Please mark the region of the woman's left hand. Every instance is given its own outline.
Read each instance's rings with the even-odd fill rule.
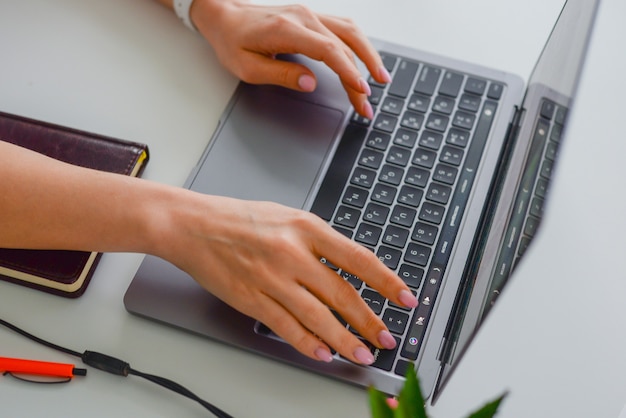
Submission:
[[[357,68],[354,56],[358,57],[366,66],[374,79],[385,84],[391,79],[379,55],[366,37],[352,21],[348,19],[319,14],[302,5],[276,6],[261,6],[238,0],[195,0],[191,9],[191,17],[195,26],[213,47],[221,63],[241,80],[254,84],[274,84],[300,91],[309,92],[316,88],[315,74],[304,65],[275,59],[278,54],[302,54],[324,63],[337,73],[356,111],[366,117],[372,118],[372,109],[367,97],[370,93],[370,87]]]

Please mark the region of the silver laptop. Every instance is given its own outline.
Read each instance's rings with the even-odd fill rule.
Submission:
[[[276,87],[240,84],[222,115],[218,127],[184,187],[200,192],[251,200],[267,200],[314,212],[342,233],[372,250],[412,288],[421,303],[412,311],[389,302],[350,273],[329,264],[344,279],[350,282],[374,311],[379,314],[399,343],[395,350],[372,349],[377,361],[371,366],[356,365],[338,356],[329,364],[307,359],[256,320],[242,315],[202,289],[191,277],[164,260],[146,256],[124,297],[125,307],[132,313],[363,387],[372,385],[389,394],[398,394],[408,368],[416,368],[425,394],[436,397],[536,233],[547,196],[549,184],[596,11],[597,1],[571,0],[566,3],[526,87],[521,77],[373,39],[394,81],[384,87],[370,79],[375,116],[371,121],[355,114],[335,74],[322,65],[296,55],[282,58],[303,61],[317,73],[318,87],[314,93],[304,94]]]

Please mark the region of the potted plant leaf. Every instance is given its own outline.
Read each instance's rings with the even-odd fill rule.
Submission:
[[[369,390],[369,399],[372,416],[372,418],[428,418],[425,407],[425,402],[420,387],[418,378],[413,368],[409,367],[407,371],[405,383],[393,408],[388,401],[390,399],[381,392],[372,387]],[[467,418],[490,418],[494,417],[502,400],[503,400],[507,393],[504,394],[467,416]]]

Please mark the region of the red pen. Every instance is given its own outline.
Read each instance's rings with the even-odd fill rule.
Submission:
[[[77,368],[72,364],[67,364],[12,358],[0,357],[0,372],[6,372],[10,373],[60,377],[71,378],[75,376],[86,376],[87,369]]]

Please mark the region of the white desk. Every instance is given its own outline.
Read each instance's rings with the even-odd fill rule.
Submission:
[[[563,147],[551,202],[541,234],[437,404],[431,408],[434,418],[457,418],[506,389],[511,392],[498,417],[617,417],[626,402],[626,309],[621,296],[626,293],[626,275],[622,272],[626,205],[621,158],[626,154],[623,121],[626,63],[624,54],[626,3],[620,0],[606,0],[602,6],[569,135]],[[220,67],[207,44],[186,30],[169,12],[150,1],[21,0],[0,5],[0,110],[149,144],[153,153],[144,178],[180,186],[207,142],[237,81]],[[122,297],[142,257],[134,254],[105,254],[86,294],[78,300],[68,300],[0,282],[0,316],[38,335],[80,351],[88,349],[119,356],[138,369],[174,379],[237,417],[368,417],[369,412],[364,391],[131,316],[123,308]],[[304,2],[319,11],[351,17],[369,34],[521,74],[527,78],[560,8],[561,0],[486,0],[462,1],[391,0],[383,3],[389,10],[365,13],[366,6],[382,3],[372,0],[309,0]],[[61,386],[38,386],[0,377],[0,415],[13,417],[118,416],[148,417],[207,416],[204,410],[192,402],[136,378],[123,379],[92,370],[85,379]],[[74,360],[0,328],[0,355],[70,362]],[[435,25],[450,14],[453,23],[443,30]],[[609,151],[599,151],[595,146],[608,146]]]

